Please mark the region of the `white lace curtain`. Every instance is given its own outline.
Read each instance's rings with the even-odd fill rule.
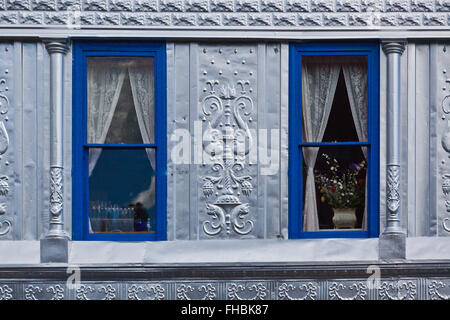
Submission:
[[[367,126],[368,122],[368,87],[367,68],[367,64],[362,61],[360,62],[356,61],[352,63],[343,64],[342,67],[350,105],[355,126],[359,141],[368,141],[368,130]],[[367,230],[367,207],[368,201],[367,192],[368,170],[366,170],[365,189],[365,205],[362,224],[362,229]],[[361,147],[363,154],[367,162],[368,151],[366,147]]]
[[[96,60],[88,63],[87,74],[88,106],[88,143],[103,144],[106,140],[117,105],[126,74],[128,72],[136,115],[138,120],[139,128],[144,144],[154,143],[154,81],[153,68],[145,67],[133,61],[126,63],[121,63],[109,61]],[[101,154],[102,149],[97,148],[89,150],[89,176],[91,175]],[[155,169],[155,153],[153,148],[146,151],[152,168]],[[123,126],[123,130],[127,130],[126,126]]]
[[[302,90],[303,136],[305,142],[321,142],[326,128],[334,97],[341,68],[343,72],[353,118],[359,141],[367,141],[367,64],[363,60],[356,57],[349,60],[344,61],[335,57],[330,58],[320,57],[309,57],[308,62],[302,64]],[[319,222],[315,188],[314,169],[319,148],[303,148],[303,154],[307,170],[305,189],[305,196],[303,212],[303,231],[319,231]],[[365,208],[362,228],[366,229],[366,208]],[[367,148],[362,148],[364,156],[367,160]]]
[[[332,105],[339,75],[340,65],[330,62],[312,62],[306,63],[302,65],[302,93],[303,133],[304,141],[311,142],[321,142],[325,131]],[[316,202],[316,196],[314,174],[314,168],[319,148],[303,148],[303,154],[307,170],[307,175],[305,189],[305,197],[303,227],[303,231],[315,231],[319,230],[319,225],[318,212]]]

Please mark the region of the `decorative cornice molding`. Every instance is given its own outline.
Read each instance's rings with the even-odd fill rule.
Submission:
[[[320,0],[163,0],[58,0],[55,6],[55,0],[34,0],[30,1],[20,0],[6,0],[6,6],[0,6],[0,26],[10,27],[24,25],[54,27],[58,29],[77,29],[97,27],[130,26],[130,16],[138,17],[132,25],[133,28],[151,27],[161,27],[165,29],[182,26],[188,29],[208,26],[230,28],[236,25],[237,18],[248,28],[262,26],[282,29],[288,26],[298,30],[304,30],[313,26],[319,29],[334,27],[371,30],[375,27],[380,28],[390,27],[397,28],[414,26],[432,29],[449,26],[450,3],[446,1],[412,0],[363,0],[359,1],[341,0],[336,1]],[[264,21],[259,24],[252,23],[252,21]],[[107,21],[116,21],[113,25]],[[234,15],[235,19],[229,19]],[[186,22],[180,25],[180,21]]]
[[[382,41],[382,48],[386,55],[390,54],[395,53],[402,55],[406,47],[406,41],[401,40],[399,41]]]

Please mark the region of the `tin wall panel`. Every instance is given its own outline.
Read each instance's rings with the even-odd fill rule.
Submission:
[[[274,43],[215,43],[176,42],[168,44],[168,229],[168,240],[182,239],[277,238],[287,226],[287,109],[288,44]],[[0,233],[9,229],[0,239],[38,239],[46,232],[48,223],[48,210],[49,112],[49,58],[43,43],[17,42],[0,44],[0,93],[8,99],[9,105],[7,112],[0,115],[8,136],[8,148],[0,157],[0,175],[8,178],[3,185],[8,187],[7,194],[0,196],[0,203],[5,210],[0,216],[0,221],[9,220],[0,225]],[[445,143],[448,135],[449,83],[450,56],[445,43],[410,42],[402,58],[402,119],[402,222],[409,236],[449,235],[450,221],[447,198],[449,154]],[[230,234],[226,232],[227,223],[218,237],[205,234],[203,226],[215,216],[208,213],[208,204],[214,205],[220,195],[221,189],[207,197],[205,193],[205,177],[221,175],[212,169],[213,165],[195,163],[195,151],[204,146],[195,140],[194,131],[200,127],[204,130],[208,120],[203,110],[205,98],[211,89],[208,80],[219,80],[214,89],[224,107],[227,102],[233,103],[241,94],[249,96],[253,104],[253,110],[244,117],[255,143],[262,131],[270,147],[271,129],[279,129],[278,166],[274,175],[264,175],[261,170],[268,165],[245,165],[239,175],[251,177],[251,190],[242,191],[242,185],[232,191],[239,201],[235,207],[248,203],[247,221],[252,221],[252,231],[245,235],[233,232],[231,220]],[[71,234],[71,114],[72,60],[70,51],[65,59],[65,160],[65,229]],[[380,164],[380,230],[384,230],[385,216],[384,193],[386,129],[386,84],[385,55],[381,53],[380,124],[380,139],[381,143]],[[191,163],[174,165],[171,161],[170,150],[179,141],[171,141],[170,137],[176,128],[185,129],[191,134]],[[214,127],[221,129],[219,120]],[[275,151],[269,147],[268,154]],[[210,205],[209,210],[218,210]]]
[[[22,47],[23,87],[22,132],[22,163],[20,164],[22,168],[22,211],[23,227],[22,239],[29,240],[37,238],[37,220],[38,214],[37,197],[37,180],[38,176],[37,169],[37,130],[37,86],[38,82],[37,65],[37,47],[36,43],[23,43]]]
[[[0,240],[10,240],[19,238],[21,229],[20,217],[16,207],[16,186],[15,181],[17,177],[14,168],[16,164],[15,153],[16,155],[17,138],[15,134],[15,126],[17,125],[15,115],[17,113],[14,107],[16,102],[16,86],[18,83],[14,77],[15,71],[21,67],[17,65],[15,52],[16,46],[13,42],[0,42],[0,131],[1,135],[0,148]]]
[[[435,124],[436,132],[436,139],[431,141],[436,148],[436,155],[432,164],[434,173],[430,176],[435,179],[436,193],[436,221],[437,235],[446,237],[450,236],[450,135],[450,78],[449,74],[450,70],[450,55],[449,51],[450,43],[436,43],[434,47],[432,58],[435,66],[434,73],[434,79],[435,86],[431,88],[432,92],[430,96],[436,111],[432,120]]]
[[[50,89],[49,84],[49,57],[42,42],[16,41],[12,43],[4,42],[0,43],[0,68],[1,94],[8,99],[2,98],[2,110],[0,110],[0,121],[4,123],[8,140],[8,147],[6,151],[1,152],[4,148],[0,145],[0,175],[8,178],[2,178],[2,188],[7,188],[7,192],[3,191],[6,202],[0,199],[1,211],[7,211],[0,215],[0,222],[7,218],[11,225],[8,232],[0,236],[0,240],[12,239],[19,240],[35,240],[41,238],[48,228],[49,170],[50,113],[49,102]],[[71,235],[71,164],[72,110],[71,95],[72,79],[71,75],[72,64],[70,51],[65,58],[65,114],[64,123],[65,177],[64,186],[66,231]],[[0,226],[0,233],[4,232],[9,224],[5,222]],[[2,141],[5,135],[2,131]]]
[[[408,103],[407,107],[408,125],[408,183],[407,187],[409,196],[408,199],[408,236],[424,236],[429,234],[429,217],[430,199],[429,195],[430,185],[429,165],[430,161],[430,127],[429,88],[430,74],[429,45],[425,43],[408,43]]]
[[[187,172],[183,173],[187,165],[171,163],[171,170],[168,176],[168,203],[180,203],[180,205],[169,204],[169,221],[175,221],[174,238],[169,234],[169,239],[231,239],[254,238],[274,238],[280,235],[280,218],[289,212],[281,209],[280,144],[281,112],[281,48],[279,43],[274,44],[256,43],[176,43],[168,45],[169,50],[173,46],[174,56],[168,66],[175,88],[168,90],[174,105],[169,105],[170,112],[182,115],[182,118],[168,119],[169,136],[178,128],[188,129],[191,136],[191,163]],[[248,148],[245,147],[243,159],[234,154],[233,163],[224,161],[225,151],[214,157],[206,152],[208,146],[200,140],[210,127],[223,133],[229,129],[246,131]],[[262,151],[273,160],[272,167],[268,164],[260,165]],[[257,148],[257,139],[262,139],[268,150]],[[287,182],[287,171],[285,167],[283,180]],[[287,114],[287,104],[285,100],[283,109]],[[169,158],[173,144],[168,147]],[[184,234],[188,228],[189,235]],[[287,78],[287,67],[284,74]],[[173,230],[173,225],[168,228]]]

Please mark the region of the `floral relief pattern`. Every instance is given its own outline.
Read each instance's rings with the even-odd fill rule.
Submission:
[[[0,288],[0,300],[10,300],[13,298],[12,293],[13,293],[13,289],[10,286],[6,285],[1,285]]]
[[[160,284],[154,285],[147,284],[143,285],[139,285],[133,284],[132,286],[128,288],[128,299],[133,300],[163,300],[165,297],[165,290]]]
[[[213,284],[209,283],[208,284],[196,286],[184,284],[179,285],[176,291],[176,295],[177,299],[182,300],[214,300],[216,297],[216,288]]]
[[[388,165],[387,170],[387,207],[389,210],[390,214],[395,214],[400,206],[400,197],[399,193],[400,181],[400,169],[398,165]]]
[[[65,282],[47,284],[43,283],[32,283],[28,280],[22,280],[0,285],[0,300],[22,299],[31,300],[67,300],[71,299],[84,300],[113,300],[117,299],[132,300],[165,300],[170,299],[199,301],[204,300],[224,299],[233,300],[264,300],[268,299],[281,300],[450,300],[450,278],[420,278],[394,279],[381,279],[378,287],[372,289],[366,280],[343,279],[329,280],[325,279],[299,280],[281,280],[277,279],[254,281],[233,280],[227,281],[216,279],[210,282],[192,281],[187,280],[182,283],[169,281],[164,281],[152,283],[108,283],[80,284],[75,289],[68,287]],[[15,291],[18,285],[23,286],[23,290]],[[119,292],[126,293],[119,296]],[[321,293],[324,288],[327,292]]]
[[[214,198],[214,202],[209,201],[205,203],[206,214],[211,218],[205,220],[202,225],[203,232],[210,237],[216,236],[223,233],[227,236],[233,232],[237,236],[250,234],[254,228],[254,221],[250,219],[250,205],[242,198],[249,198],[253,190],[253,177],[246,173],[246,165],[253,142],[253,137],[250,131],[249,123],[252,122],[252,113],[255,108],[252,95],[253,90],[249,79],[241,79],[237,70],[230,77],[225,77],[222,70],[214,68],[220,62],[231,67],[226,67],[230,71],[234,67],[230,59],[228,59],[223,50],[231,50],[230,46],[225,49],[217,49],[217,55],[209,56],[206,48],[202,51],[206,63],[213,65],[209,72],[217,72],[217,77],[222,80],[208,78],[208,72],[204,69],[205,82],[204,95],[201,99],[201,117],[204,129],[203,150],[206,155],[208,162],[212,163],[209,167],[213,174],[202,175],[202,189],[205,199]],[[240,60],[241,66],[247,63],[245,55]],[[237,48],[231,53],[238,61]]]
[[[429,282],[428,289],[428,293],[430,297],[431,300],[450,300],[450,285],[444,281],[432,280],[430,284]]]
[[[309,283],[300,284],[296,285],[291,283],[283,283],[279,286],[278,291],[278,296],[280,300],[313,300],[317,299],[317,292],[318,288],[316,283],[308,282]]]
[[[413,300],[416,298],[417,290],[417,285],[414,281],[410,281],[398,280],[400,281],[383,282],[378,292],[381,299],[384,300]]]
[[[266,284],[262,283],[246,284],[242,284],[232,283],[227,287],[228,298],[231,300],[263,300],[268,298],[268,290]]]
[[[345,283],[332,282],[328,289],[328,295],[331,300],[365,300],[367,293],[367,286],[363,282],[349,283],[351,284]]]
[[[444,197],[444,202],[446,210],[443,214],[442,223],[442,228],[446,233],[450,233],[450,172],[446,171],[448,170],[444,160],[440,163],[442,163],[444,173],[442,175],[442,184],[441,186]],[[450,120],[446,118],[450,115],[450,94],[444,94],[441,103],[441,107],[442,115],[441,119],[445,122],[444,129],[441,139],[441,145],[444,150],[450,159]],[[444,93],[450,83],[450,79],[447,78],[447,70],[445,69],[441,72],[444,79],[443,88]],[[445,55],[447,55],[447,51],[444,45],[443,50]]]
[[[1,77],[0,82],[0,159],[3,160],[3,158],[7,152],[10,142],[9,136],[5,124],[8,120],[7,114],[9,110],[10,106],[10,101],[8,97],[8,93],[9,89],[7,85],[7,79]],[[7,213],[7,202],[0,202],[0,235],[1,236],[8,234],[12,227],[12,223],[9,218],[3,219],[1,217]],[[8,182],[9,178],[7,175],[0,175],[0,197],[6,197],[10,191],[10,187]],[[8,51],[6,47],[4,54],[9,54],[9,49]],[[7,159],[3,164],[8,165]],[[10,73],[7,69],[4,73]]]
[[[116,295],[117,289],[110,284],[106,284],[108,285],[103,285],[97,288],[95,286],[87,285],[79,285],[76,290],[76,299],[79,300],[93,300],[91,299],[100,300],[114,300],[118,297]]]

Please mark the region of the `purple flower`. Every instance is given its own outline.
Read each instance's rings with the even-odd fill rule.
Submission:
[[[359,165],[355,163],[351,163],[349,166],[350,169],[354,170],[358,170],[359,169]]]

